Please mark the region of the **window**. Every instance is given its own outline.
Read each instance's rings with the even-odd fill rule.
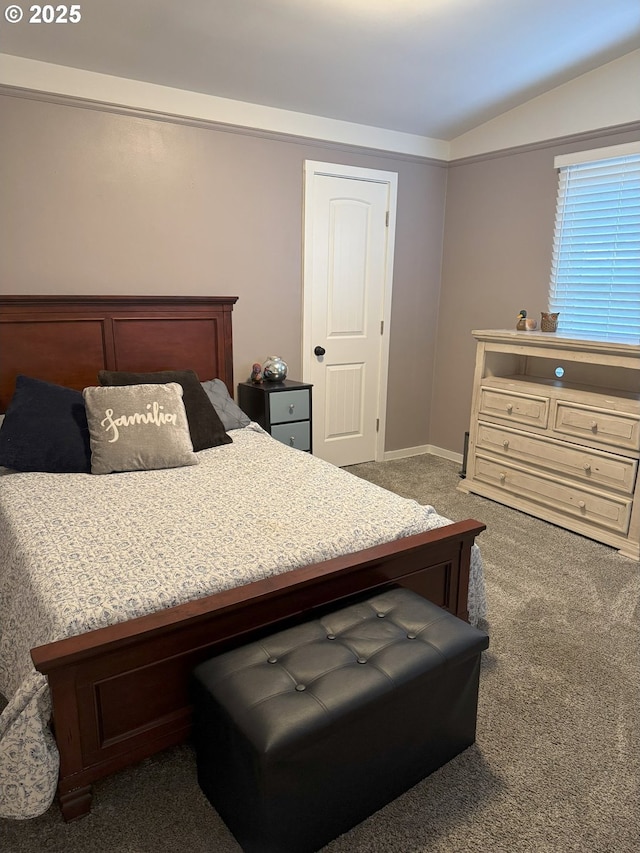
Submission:
[[[640,344],[640,142],[557,157],[554,164],[560,170],[549,302],[551,312],[559,312],[558,329],[560,334],[584,336],[605,340],[625,340]]]

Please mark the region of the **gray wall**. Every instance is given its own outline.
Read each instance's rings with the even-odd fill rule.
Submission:
[[[4,95],[0,97],[0,229],[0,288],[4,293],[237,295],[239,300],[234,311],[235,379],[247,378],[252,363],[276,352],[288,360],[291,378],[301,377],[303,163],[306,158],[398,172],[399,180],[386,445],[390,449],[420,446],[428,441],[441,263],[446,167],[415,159],[366,153],[291,139],[193,126]]]
[[[310,159],[398,172],[399,177],[386,450],[400,450],[429,444],[460,453],[469,417],[474,357],[473,328],[513,327],[518,310],[524,307],[536,318],[546,305],[556,188],[554,154],[627,141],[639,134],[618,134],[477,159],[449,165],[285,138],[189,125],[0,94],[0,290],[5,293],[238,295],[234,316],[235,379],[245,379],[253,362],[275,352],[287,359],[292,379],[301,376],[303,162]]]

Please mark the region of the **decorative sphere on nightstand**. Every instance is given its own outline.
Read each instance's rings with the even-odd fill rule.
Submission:
[[[287,364],[278,356],[270,356],[265,362],[263,366],[263,376],[265,380],[272,381],[281,381],[286,378],[288,370]]]

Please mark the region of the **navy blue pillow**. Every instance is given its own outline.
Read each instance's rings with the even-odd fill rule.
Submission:
[[[81,392],[37,379],[19,375],[16,380],[15,391],[7,410],[0,432],[0,465],[19,471],[59,473],[91,473],[89,433],[83,396]]]

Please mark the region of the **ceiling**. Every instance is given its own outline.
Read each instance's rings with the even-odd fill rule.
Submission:
[[[532,98],[640,47],[640,0],[80,0],[82,20],[76,24],[30,24],[27,2],[18,2],[26,14],[20,23],[0,23],[0,49],[2,53],[248,102],[440,139],[449,140]]]

